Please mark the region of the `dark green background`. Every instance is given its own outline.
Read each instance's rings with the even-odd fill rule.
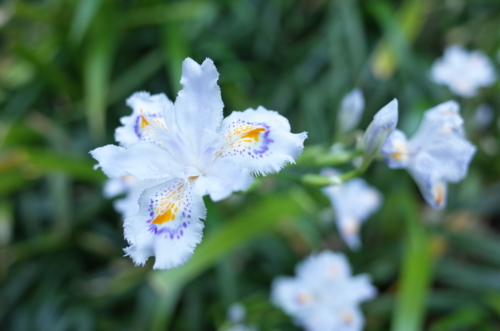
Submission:
[[[295,264],[310,253],[327,248],[347,253],[355,273],[369,273],[380,292],[378,298],[363,305],[367,330],[500,330],[500,162],[498,140],[499,83],[470,99],[458,98],[469,139],[479,148],[465,180],[449,187],[448,207],[442,212],[431,211],[424,203],[414,183],[404,170],[389,170],[383,162],[375,162],[364,177],[385,195],[385,206],[362,227],[363,250],[351,252],[340,239],[334,224],[321,222],[321,216],[329,207],[328,200],[316,188],[307,188],[278,176],[270,176],[246,194],[238,193],[217,204],[206,199],[208,210],[204,240],[189,263],[173,271],[151,272],[152,260],[144,267],[135,267],[123,254],[122,221],[102,194],[103,173],[91,169],[94,164],[87,151],[111,142],[120,117],[130,113],[124,101],[134,91],[164,92],[172,101],[180,88],[181,61],[188,56],[199,62],[211,57],[219,71],[225,113],[262,105],[289,118],[294,132],[309,131],[308,146],[331,143],[334,133],[336,112],[341,98],[354,87],[361,87],[367,100],[361,128],[365,128],[376,111],[395,97],[399,100],[400,128],[412,135],[426,109],[455,97],[445,88],[429,81],[429,69],[435,59],[441,56],[446,45],[458,43],[472,49],[483,49],[498,68],[500,41],[500,2],[493,0],[328,1],[324,0],[157,1],[65,0],[27,1],[3,1],[0,11],[0,330],[218,330],[225,322],[226,307],[238,300],[248,308],[248,322],[264,330],[296,330],[290,318],[269,303],[270,282],[278,275],[292,275]],[[487,130],[477,130],[471,121],[476,107],[485,101],[495,109],[495,119]],[[319,168],[290,167],[284,173],[319,172]]]

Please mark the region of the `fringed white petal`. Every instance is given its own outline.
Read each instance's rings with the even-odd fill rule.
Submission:
[[[175,160],[168,151],[152,144],[144,142],[140,142],[132,145],[126,148],[113,145],[109,145],[92,150],[90,153],[94,159],[98,161],[96,168],[102,168],[102,170],[108,177],[113,178],[124,176],[132,176],[140,180],[157,179],[164,179],[170,177],[179,167]]]
[[[183,63],[181,83],[184,87],[179,93],[175,103],[175,115],[178,128],[184,137],[189,140],[190,147],[196,155],[202,154],[201,147],[205,141],[206,135],[217,131],[221,123],[223,116],[223,103],[221,97],[220,89],[217,83],[219,75],[215,66],[212,60],[207,59],[200,65],[188,57]]]
[[[242,112],[234,112],[223,121],[220,131],[224,141],[224,145],[218,155],[219,158],[227,158],[236,161],[241,166],[249,169],[256,174],[265,174],[278,172],[287,162],[292,163],[301,153],[303,149],[303,144],[308,135],[305,132],[297,134],[290,133],[290,126],[288,120],[274,111],[270,111],[260,106],[257,110],[249,109]]]
[[[232,160],[222,158],[218,158],[206,169],[203,175],[198,178],[194,184],[194,189],[197,194],[202,195],[209,194],[211,199],[214,201],[220,201],[230,196],[233,192],[245,190],[253,183],[253,178],[250,171],[246,168],[240,167],[237,163]]]
[[[192,187],[188,180],[174,179],[144,191],[139,200],[140,209],[138,214],[126,219],[124,225],[126,238],[130,245],[125,251],[134,261],[138,265],[143,265],[150,256],[155,256],[154,269],[169,269],[183,264],[192,256],[195,246],[201,241],[203,224],[200,220],[205,218],[206,210],[202,198],[192,193]]]
[[[127,105],[133,109],[131,116],[122,117],[120,120],[123,126],[117,128],[115,132],[115,140],[122,145],[125,146],[135,143],[142,139],[149,126],[153,123],[155,123],[167,129],[167,126],[164,120],[164,113],[173,113],[173,103],[163,94],[150,95],[148,92],[136,92],[127,99]]]

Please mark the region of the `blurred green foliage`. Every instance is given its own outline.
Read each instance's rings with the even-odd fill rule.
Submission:
[[[209,209],[204,239],[189,263],[178,269],[153,273],[151,264],[137,268],[123,254],[122,221],[101,193],[105,175],[94,169],[88,150],[112,141],[119,118],[131,112],[123,102],[134,91],[164,92],[173,100],[180,87],[181,61],[188,56],[199,62],[210,56],[219,70],[225,113],[263,105],[289,118],[294,132],[309,131],[308,145],[330,144],[334,135],[336,109],[343,95],[355,86],[363,88],[367,102],[362,128],[366,126],[375,112],[394,97],[400,104],[400,128],[410,133],[416,129],[423,111],[453,97],[447,89],[428,80],[429,67],[447,45],[457,43],[485,51],[498,66],[500,43],[500,3],[495,0],[399,1],[301,0],[181,1],[137,0],[11,0],[0,4],[0,330],[215,330],[224,324],[227,306],[238,300],[248,308],[248,321],[264,330],[296,330],[289,317],[269,303],[269,285],[276,275],[292,275],[295,264],[312,252],[327,248],[346,252],[356,273],[370,273],[381,295],[364,306],[367,330],[500,330],[500,163],[498,140],[499,84],[466,101],[459,98],[469,137],[479,148],[466,180],[451,187],[446,211],[432,212],[423,202],[406,172],[390,170],[381,161],[373,165],[365,177],[385,194],[385,206],[362,227],[363,249],[353,253],[341,242],[334,225],[323,220],[330,206],[320,192],[286,180],[286,174],[318,172],[319,168],[290,166],[283,175],[263,179],[251,192],[236,194],[218,204],[205,200]],[[487,130],[478,130],[472,123],[475,108],[484,101],[495,108],[495,120]]]

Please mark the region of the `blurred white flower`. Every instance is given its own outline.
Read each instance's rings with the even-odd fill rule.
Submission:
[[[357,127],[361,119],[365,106],[365,101],[361,89],[356,88],[351,91],[342,99],[340,108],[338,114],[337,118],[338,126],[339,130],[343,133],[348,132]]]
[[[433,65],[431,71],[431,77],[433,81],[439,84],[446,85],[457,95],[467,98],[477,95],[479,87],[486,87],[492,85],[496,80],[496,76],[495,69],[487,56],[481,51],[468,52],[462,47],[457,45],[453,45],[446,48],[442,58],[436,60]]]
[[[240,323],[244,321],[246,317],[246,310],[244,306],[240,303],[234,303],[228,308],[227,315],[229,320],[233,323]]]
[[[287,119],[277,113],[260,107],[256,110],[250,109],[243,112],[234,112],[223,120],[223,105],[217,80],[219,75],[212,61],[208,58],[201,65],[188,58],[183,62],[182,87],[174,104],[163,95],[150,95],[144,92],[135,93],[127,102],[133,109],[132,116],[122,118],[123,127],[116,132],[116,138],[123,147],[110,145],[95,149],[91,153],[105,174],[112,178],[131,176],[143,182],[155,182],[159,185],[144,190],[139,199],[139,212],[124,220],[125,236],[130,245],[125,251],[137,265],[143,265],[150,256],[155,256],[154,269],[166,269],[178,266],[186,262],[192,254],[196,245],[201,241],[203,225],[201,219],[205,218],[206,211],[202,196],[209,194],[214,202],[226,198],[233,192],[248,188],[252,182],[252,174],[264,174],[277,172],[288,162],[293,162],[301,154],[307,133],[293,134]]]
[[[328,251],[324,251],[316,255],[312,255],[296,267],[296,277],[278,277],[273,281],[271,295],[273,303],[295,319],[296,324],[308,331],[358,331],[363,329],[364,319],[359,307],[360,303],[376,297],[376,289],[371,283],[370,277],[366,275],[351,276],[351,270],[348,262],[343,254]]]
[[[230,331],[257,331],[257,328],[249,325],[243,324],[246,317],[246,310],[243,304],[237,302],[232,304],[228,309],[227,314],[230,324],[228,329],[225,330]]]
[[[258,329],[252,326],[250,326],[243,324],[233,324],[235,325],[231,325],[227,330],[228,331],[258,331]]]
[[[465,139],[463,128],[463,121],[459,113],[459,104],[454,101],[447,101],[425,112],[423,119],[417,131],[411,139],[407,141],[405,134],[398,130],[393,133],[382,148],[382,153],[387,163],[390,168],[405,168],[412,176],[418,185],[425,199],[432,208],[439,209],[444,208],[446,201],[446,182],[457,182],[464,178],[476,149],[470,142]]]
[[[396,99],[394,99],[380,110],[376,113],[372,121],[365,132],[363,139],[364,157],[365,160],[370,160],[377,154],[389,135],[393,132],[397,124],[398,118],[398,103]]]
[[[473,123],[474,127],[478,130],[484,130],[490,125],[493,120],[494,116],[494,111],[492,107],[486,104],[481,104],[476,108],[473,119]]]
[[[351,249],[356,249],[360,247],[359,232],[361,224],[373,213],[379,209],[383,200],[382,194],[378,190],[373,187],[368,185],[362,178],[356,178],[347,181],[339,185],[325,187],[321,190],[330,200],[336,215],[336,221],[339,232],[343,239]],[[321,174],[327,176],[338,176],[340,173],[335,169],[322,169]]]

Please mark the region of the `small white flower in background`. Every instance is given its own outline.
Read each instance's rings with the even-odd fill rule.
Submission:
[[[368,184],[361,178],[355,178],[338,185],[324,187],[322,191],[330,200],[336,215],[336,221],[339,232],[342,238],[352,250],[360,247],[359,232],[361,224],[372,214],[378,210],[382,204],[383,198],[382,194],[376,189]],[[326,168],[321,171],[321,174],[327,176],[337,176],[341,173],[333,169]]]
[[[475,51],[469,52],[461,46],[453,45],[446,48],[442,58],[436,60],[433,65],[431,71],[431,77],[433,81],[439,84],[447,85],[454,94],[467,98],[477,95],[479,88],[492,85],[496,80],[496,76],[495,69],[487,56],[481,51]]]
[[[240,303],[233,303],[228,309],[227,316],[231,324],[227,330],[228,331],[257,331],[257,329],[252,326],[247,325],[243,324],[246,317],[246,310],[244,306]]]
[[[276,112],[267,110],[262,107],[234,113],[223,120],[223,105],[217,81],[219,75],[212,61],[208,59],[201,65],[188,58],[183,62],[182,88],[174,104],[163,95],[150,95],[144,91],[135,94],[126,101],[133,109],[132,116],[122,118],[123,127],[116,132],[116,138],[123,147],[110,145],[95,149],[91,153],[105,174],[112,178],[131,176],[138,180],[158,184],[151,188],[144,190],[139,199],[139,213],[124,220],[125,236],[130,245],[125,251],[137,265],[143,265],[150,256],[155,256],[154,269],[167,269],[181,265],[189,259],[196,245],[201,241],[203,225],[201,219],[205,218],[206,211],[202,196],[209,194],[214,202],[226,198],[233,192],[248,188],[252,182],[252,174],[264,174],[277,172],[288,162],[293,162],[301,154],[306,133],[292,134],[288,120]]]
[[[339,129],[342,133],[348,132],[356,128],[360,121],[365,107],[365,101],[361,89],[355,88],[350,92],[342,99],[340,109],[337,117],[337,121]]]
[[[359,307],[361,303],[375,297],[377,292],[368,275],[361,275],[353,276],[348,262],[344,255],[330,251],[324,251],[316,255],[312,255],[296,267],[296,277],[279,277],[273,281],[271,296],[272,302],[286,313],[295,318],[295,323],[308,331],[358,331],[363,329],[364,319]]]
[[[244,306],[240,303],[234,303],[228,308],[227,315],[228,319],[233,323],[240,323],[244,321],[246,317],[246,310]]]
[[[490,125],[493,120],[494,116],[494,112],[493,108],[489,105],[485,104],[480,104],[475,111],[473,119],[473,123],[474,127],[478,130],[484,130]]]
[[[369,125],[364,134],[363,141],[364,154],[363,156],[366,161],[371,160],[378,152],[388,137],[394,130],[398,121],[398,103],[396,99],[394,99],[380,110],[376,113],[372,121]]]
[[[423,119],[417,131],[411,139],[407,141],[405,134],[398,130],[393,133],[382,148],[382,153],[387,163],[390,168],[406,168],[418,185],[423,196],[430,206],[435,209],[442,209],[446,203],[446,183],[451,182],[457,182],[464,178],[467,173],[469,164],[477,149],[464,137],[463,121],[459,113],[459,104],[454,101],[447,101],[425,112]]]
[[[226,331],[258,331],[258,329],[252,326],[250,326],[242,324],[233,324],[235,325],[231,325]]]

